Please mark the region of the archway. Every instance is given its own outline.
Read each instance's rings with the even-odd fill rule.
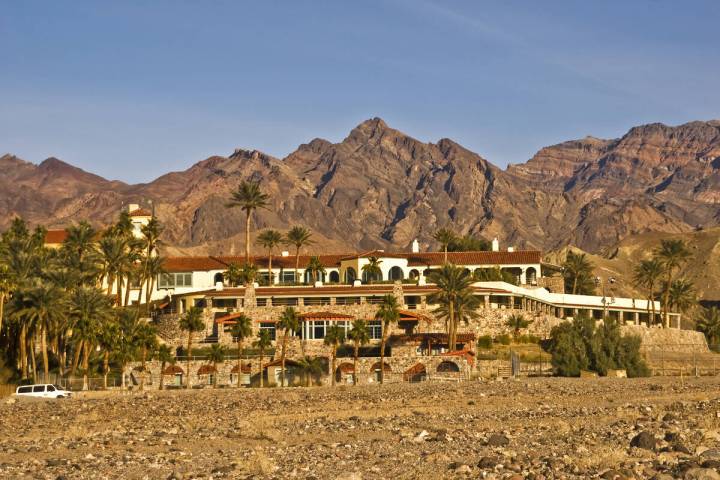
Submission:
[[[409,273],[409,278],[413,280],[415,280],[419,278],[420,274],[418,270],[416,269],[412,269]]]
[[[526,283],[529,284],[535,284],[537,281],[537,272],[535,268],[534,267],[530,267],[526,269]]]
[[[380,379],[381,363],[378,361],[373,364],[370,369],[370,373],[372,374],[375,381],[379,383]],[[390,366],[387,362],[384,362],[382,367],[383,375],[388,376],[386,375],[392,373],[392,370]]]
[[[441,362],[437,367],[437,373],[457,373],[461,371],[457,364],[451,361],[445,361]]]
[[[216,273],[214,277],[214,284],[220,283],[224,283],[224,278],[223,273]]]
[[[418,363],[404,372],[403,377],[404,381],[413,383],[423,381],[427,376],[426,368],[424,364]]]
[[[353,364],[348,362],[341,363],[336,369],[335,376],[336,382],[349,384],[353,384],[353,378],[354,368]]]
[[[357,278],[357,274],[356,270],[352,267],[346,267],[344,275],[345,279],[345,283],[352,284]]]
[[[339,283],[340,279],[339,274],[340,273],[336,271],[332,271],[329,275],[329,281],[332,283]]]
[[[383,276],[381,272],[377,274],[375,274],[369,275],[367,271],[363,271],[362,274],[362,279],[363,283],[368,283],[371,281],[378,282],[376,281],[381,281],[383,280]]]
[[[403,280],[404,278],[404,274],[402,269],[398,266],[394,266],[390,269],[389,274],[389,280]]]

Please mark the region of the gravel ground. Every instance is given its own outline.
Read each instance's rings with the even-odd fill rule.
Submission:
[[[720,379],[653,379],[528,379],[516,381],[454,384],[406,384],[333,388],[175,391],[126,394],[94,394],[65,400],[5,399],[0,402],[0,478],[44,478],[55,479],[114,478],[183,479],[198,478],[359,479],[520,478],[647,478],[720,479]]]

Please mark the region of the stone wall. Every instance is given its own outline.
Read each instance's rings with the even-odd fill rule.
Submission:
[[[641,339],[641,351],[644,353],[650,353],[662,351],[667,352],[708,353],[710,352],[705,336],[700,332],[689,330],[684,330],[661,328],[656,326],[648,328],[640,326],[626,325],[621,327],[623,334],[630,334],[639,336]]]

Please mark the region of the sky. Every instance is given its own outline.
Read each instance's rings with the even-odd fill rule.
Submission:
[[[107,178],[142,183],[167,172],[185,169],[210,155],[228,155],[236,148],[257,149],[281,158],[315,137],[341,142],[354,126],[371,117],[381,117],[391,126],[425,142],[449,137],[499,166],[525,162],[541,147],[588,135],[604,138],[620,137],[632,126],[655,122],[673,124],[720,118],[720,51],[717,38],[720,1],[614,0],[599,2],[514,0],[492,1],[427,0],[347,1],[133,1],[111,2],[55,0],[24,2],[0,0],[0,153],[11,153],[37,164],[50,155]]]

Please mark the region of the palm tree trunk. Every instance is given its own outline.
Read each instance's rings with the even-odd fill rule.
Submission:
[[[89,363],[90,349],[90,345],[87,341],[84,346],[83,357],[83,371],[84,369],[83,378],[83,390],[86,391],[89,389],[88,378]]]
[[[122,291],[123,281],[122,276],[118,275],[116,282],[116,300],[117,306],[122,306]]]
[[[331,385],[334,387],[336,384],[336,357],[337,347],[333,347],[332,351],[331,366]]]
[[[251,211],[249,208],[246,212],[245,238],[245,260],[248,265],[250,262],[250,229],[251,215]]]
[[[127,364],[123,363],[121,365],[121,387],[123,391],[126,389],[126,384],[125,375],[126,365]]]
[[[81,352],[83,347],[84,341],[80,341],[75,347],[73,362],[71,366],[71,370],[70,375],[73,376],[75,375],[77,367],[79,363],[80,357]]]
[[[383,325],[383,330],[382,335],[380,351],[380,384],[384,384],[384,365],[385,351],[386,333]]]
[[[2,333],[2,327],[4,311],[5,294],[4,293],[0,293],[0,336]]]
[[[448,309],[449,317],[450,330],[449,341],[449,347],[450,351],[456,351],[455,338],[455,332],[456,324],[455,326],[454,298],[449,303]]]
[[[41,347],[43,362],[44,379],[45,383],[49,383],[49,365],[47,345],[47,340],[46,329],[43,325],[40,332],[41,340]]]
[[[164,373],[166,362],[162,360],[161,365],[160,373],[159,386],[159,390],[163,391],[164,387]]]
[[[298,245],[296,248],[296,253],[295,272],[295,283],[300,283],[298,282],[299,270],[299,256],[300,248]]]
[[[286,350],[288,338],[288,329],[286,328],[283,333],[283,339],[281,351],[281,387],[285,387],[285,366]]]
[[[125,306],[129,305],[131,286],[131,276],[129,273],[126,280],[126,286],[123,305]]]
[[[142,391],[144,390],[145,370],[147,351],[147,348],[143,346],[142,350],[141,363],[141,376],[140,381],[139,390]]]
[[[259,367],[260,371],[260,388],[263,388],[264,384],[264,371],[263,367],[264,355],[264,349],[260,348],[260,363]]]
[[[37,375],[37,369],[35,353],[35,342],[34,338],[30,338],[30,353],[31,363],[33,374],[33,382],[36,383],[38,382]]]
[[[670,288],[672,280],[672,269],[669,268],[667,275],[667,282],[665,287],[663,307],[664,308],[663,319],[663,326],[668,329],[669,325],[669,302]]]
[[[353,372],[353,386],[357,386],[357,365],[359,353],[359,344],[360,343],[356,342],[354,347],[354,351]]]
[[[573,285],[572,294],[576,294],[577,288],[577,274],[574,274],[573,277]]]
[[[28,374],[27,349],[27,327],[24,323],[21,327],[19,343],[20,345],[20,355],[22,378],[27,379],[29,375]]]
[[[103,386],[106,391],[108,389],[108,385],[109,363],[109,358],[110,354],[108,350],[107,349],[104,353],[103,358],[103,373],[104,371]]]
[[[268,270],[269,286],[275,285],[274,284],[273,278],[272,259],[272,250],[268,250]]]
[[[444,244],[444,263],[447,264],[448,262],[448,245],[446,244]]]
[[[112,293],[113,287],[115,282],[115,278],[113,276],[109,275],[108,276],[107,294],[109,297]]]
[[[192,339],[192,333],[190,330],[188,333],[188,346],[187,350],[186,371],[187,378],[186,381],[186,389],[190,389],[191,385],[190,380],[191,375],[190,372],[191,347]]]

